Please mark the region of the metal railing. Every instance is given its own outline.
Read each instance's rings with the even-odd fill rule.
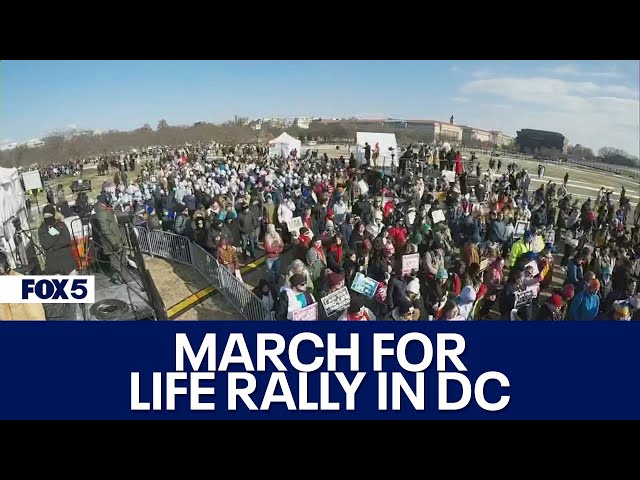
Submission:
[[[147,230],[140,227],[136,227],[136,232],[141,232],[138,236],[141,246],[143,252],[180,263],[193,266],[191,256],[190,241],[187,237],[160,230]]]
[[[193,261],[192,266],[217,289],[220,289],[219,269],[220,267],[218,261],[201,247],[191,241],[190,245],[191,249],[191,257]]]
[[[216,258],[201,247],[183,236],[159,230],[150,231],[143,227],[134,227],[141,251],[147,254],[189,265],[195,269],[221,293],[227,301],[235,307],[246,320],[272,320],[271,313],[257,296],[250,290],[249,286],[236,277],[235,272],[231,272],[219,264]]]
[[[219,290],[228,301],[248,320],[271,320],[271,314],[256,295],[241,281],[231,272],[225,267],[219,266],[218,270],[220,285]]]

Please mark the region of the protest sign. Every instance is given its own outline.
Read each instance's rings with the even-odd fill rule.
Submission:
[[[442,174],[442,178],[446,181],[450,183],[454,183],[455,181],[455,172],[453,171],[444,171]]]
[[[371,298],[374,296],[379,283],[375,280],[365,276],[359,272],[357,272],[355,277],[351,286],[352,290],[365,296]]]
[[[522,237],[529,227],[529,222],[521,221],[517,221],[516,224],[515,229],[514,238],[518,238]]]
[[[298,216],[293,218],[287,222],[287,227],[289,232],[299,232],[300,228],[304,227],[301,217]]]
[[[317,302],[307,306],[293,312],[292,313],[292,320],[297,321],[314,321],[318,319],[318,306]]]
[[[402,260],[402,274],[407,275],[414,271],[418,271],[419,267],[419,253],[403,255]]]
[[[350,301],[350,295],[346,286],[344,286],[336,291],[329,294],[321,299],[322,304],[326,314],[329,317],[333,315],[338,312],[341,312],[348,308]]]
[[[443,211],[439,209],[440,210],[435,210],[431,212],[432,220],[433,218],[433,223],[436,224],[445,221],[445,216]]]
[[[525,265],[525,270],[527,267],[531,267],[532,269],[532,275],[535,276],[539,274],[539,269],[537,264],[538,263],[534,260]]]
[[[364,194],[368,193],[369,189],[368,184],[363,180],[361,180],[357,183],[360,189],[360,193],[363,194]]]
[[[514,308],[519,308],[525,306],[531,302],[534,296],[532,290],[526,290],[522,291],[518,291],[514,293],[515,299]]]

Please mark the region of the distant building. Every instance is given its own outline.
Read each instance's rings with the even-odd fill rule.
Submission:
[[[495,143],[493,139],[494,136],[492,132],[476,128],[466,126],[462,128],[462,143],[466,145],[466,144],[479,143],[477,142],[484,143],[488,142]]]
[[[427,141],[442,141],[458,143],[462,142],[462,137],[463,131],[462,127],[447,122],[431,120],[406,120],[405,122],[406,128],[417,130],[424,133]]]
[[[520,151],[524,153],[538,153],[542,148],[559,150],[563,153],[567,153],[568,144],[568,140],[562,133],[531,129],[523,129],[519,131],[518,130],[516,140]]]
[[[274,118],[263,118],[262,123],[278,128],[287,128],[293,125],[294,121],[293,120],[281,117]]]
[[[492,139],[492,143],[502,146],[502,145],[506,146],[511,145],[515,143],[515,138],[510,136],[506,135],[500,131],[491,131]]]
[[[33,139],[26,142],[25,145],[28,148],[36,148],[44,146],[44,142],[42,140],[38,139]]]
[[[295,125],[302,129],[308,129],[310,125],[313,120],[311,117],[299,117],[295,119]]]

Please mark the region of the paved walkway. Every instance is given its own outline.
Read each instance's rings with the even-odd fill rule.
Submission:
[[[241,319],[240,315],[225,299],[220,293],[215,291],[208,281],[197,271],[193,267],[155,257],[145,256],[145,264],[151,275],[162,298],[169,317],[175,320],[236,320]]]

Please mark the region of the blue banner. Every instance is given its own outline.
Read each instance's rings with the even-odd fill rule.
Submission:
[[[0,373],[2,380],[0,419],[266,419],[504,419],[539,420],[640,419],[640,385],[638,381],[640,322],[167,322],[0,322]]]

